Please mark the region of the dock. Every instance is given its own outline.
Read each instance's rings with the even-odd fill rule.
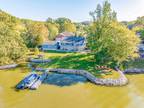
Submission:
[[[39,76],[39,75],[35,73],[31,73],[29,74],[22,80],[16,85],[16,89],[20,89],[18,90],[23,89],[29,88],[29,85],[30,87]]]
[[[46,78],[47,78],[49,70],[46,69],[41,75],[40,75],[36,73],[31,73],[28,75],[16,85],[16,89],[22,90],[25,89],[35,90],[39,88],[39,87]]]
[[[39,88],[39,87],[46,78],[47,78],[48,74],[47,73],[43,73],[37,80],[36,82],[35,80],[35,84],[34,82],[30,88],[31,90],[35,90]]]

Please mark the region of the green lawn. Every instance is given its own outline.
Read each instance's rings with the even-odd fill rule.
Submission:
[[[74,69],[85,70],[91,73],[97,77],[108,78],[118,78],[119,76],[119,74],[113,70],[110,75],[101,74],[101,72],[100,72],[95,69],[95,65],[93,61],[93,56],[91,54],[77,53],[72,53],[60,52],[52,51],[49,51],[45,52],[39,52],[44,55],[45,55],[44,58],[46,59],[50,59],[53,61],[49,63],[44,63],[38,64],[38,67],[49,68],[57,68]],[[4,71],[19,72],[26,73],[31,71],[28,67],[28,66],[27,62],[23,62],[21,63],[20,63],[19,67],[14,69],[6,70],[1,70]],[[30,55],[32,56],[27,56],[30,57],[37,57],[34,55]]]
[[[93,66],[94,68],[94,63],[92,61],[92,55],[88,54],[72,53],[55,52],[54,52],[49,51],[44,53],[42,53],[46,56],[44,57],[52,60],[52,62],[51,63],[45,64],[40,64],[39,66],[43,67],[52,68],[62,68],[77,69],[81,69],[89,71],[93,71],[94,70]]]
[[[126,63],[125,67],[126,69],[129,68],[144,68],[144,59],[135,59],[137,60],[132,60],[127,63]]]
[[[73,69],[77,69],[86,70],[93,74],[94,75],[98,77],[102,77],[106,78],[110,77],[111,78],[115,78],[119,77],[119,74],[117,72],[113,71],[111,75],[102,75],[100,72],[96,71],[95,67],[95,63],[93,61],[93,56],[91,54],[75,53],[70,53],[60,52],[52,51],[48,51],[44,53],[41,53],[45,55],[45,58],[51,59],[52,61],[51,63],[41,64],[37,65],[40,67],[49,68],[58,68]]]

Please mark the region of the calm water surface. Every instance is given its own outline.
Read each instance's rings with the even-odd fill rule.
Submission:
[[[86,82],[88,83],[79,83],[69,86],[64,86],[62,87],[50,84],[45,84],[41,85],[39,89],[35,91],[27,91],[29,90],[19,91],[19,92],[14,90],[14,85],[15,85],[27,74],[24,72],[16,72],[4,71],[0,71],[0,108],[144,108],[144,75],[132,75],[126,76],[130,79],[130,84],[126,86],[122,87],[109,87],[97,86],[93,84]]]

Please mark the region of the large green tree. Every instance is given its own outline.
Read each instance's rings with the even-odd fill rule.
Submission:
[[[86,37],[88,33],[89,27],[89,25],[85,25],[81,23],[77,23],[75,24],[76,26],[76,33],[75,31],[76,36],[85,36]]]
[[[135,33],[129,30],[123,25],[118,22],[116,16],[116,12],[112,11],[110,3],[107,1],[105,1],[103,5],[104,6],[98,5],[96,10],[94,12],[90,12],[90,15],[93,17],[94,21],[89,31],[88,40],[88,45],[95,57],[95,61],[97,64],[104,65],[108,65],[113,66],[118,65],[124,61],[128,60],[129,58],[133,58],[137,56],[137,53],[135,53],[137,50],[137,45],[138,45],[140,41],[138,37],[135,34]]]
[[[54,40],[57,35],[59,32],[58,25],[53,23],[46,23],[46,27],[48,28],[49,32],[48,39],[50,40]]]
[[[55,23],[59,24],[59,30],[60,34],[62,32],[68,31],[66,32],[76,32],[76,26],[75,25],[70,19],[62,17],[63,18],[59,18],[55,20]]]
[[[140,17],[138,17],[136,21],[136,24],[143,24],[144,26],[144,16]]]
[[[25,25],[26,27],[27,28],[23,31],[22,36],[25,42],[28,47],[35,47],[42,44],[44,42],[48,40],[48,36],[49,32],[47,28],[43,23],[35,22],[31,22]]]
[[[0,65],[2,65],[12,63],[22,58],[26,55],[27,49],[22,38],[21,37],[19,32],[15,30],[15,27],[13,26],[14,24],[11,25],[10,23],[2,22],[0,20]]]
[[[76,27],[74,23],[70,22],[64,22],[64,31],[71,32],[75,33],[76,31]]]

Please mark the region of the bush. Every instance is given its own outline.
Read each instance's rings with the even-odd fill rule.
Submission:
[[[13,60],[12,60],[8,57],[4,57],[0,58],[0,65],[5,65],[14,63]]]

